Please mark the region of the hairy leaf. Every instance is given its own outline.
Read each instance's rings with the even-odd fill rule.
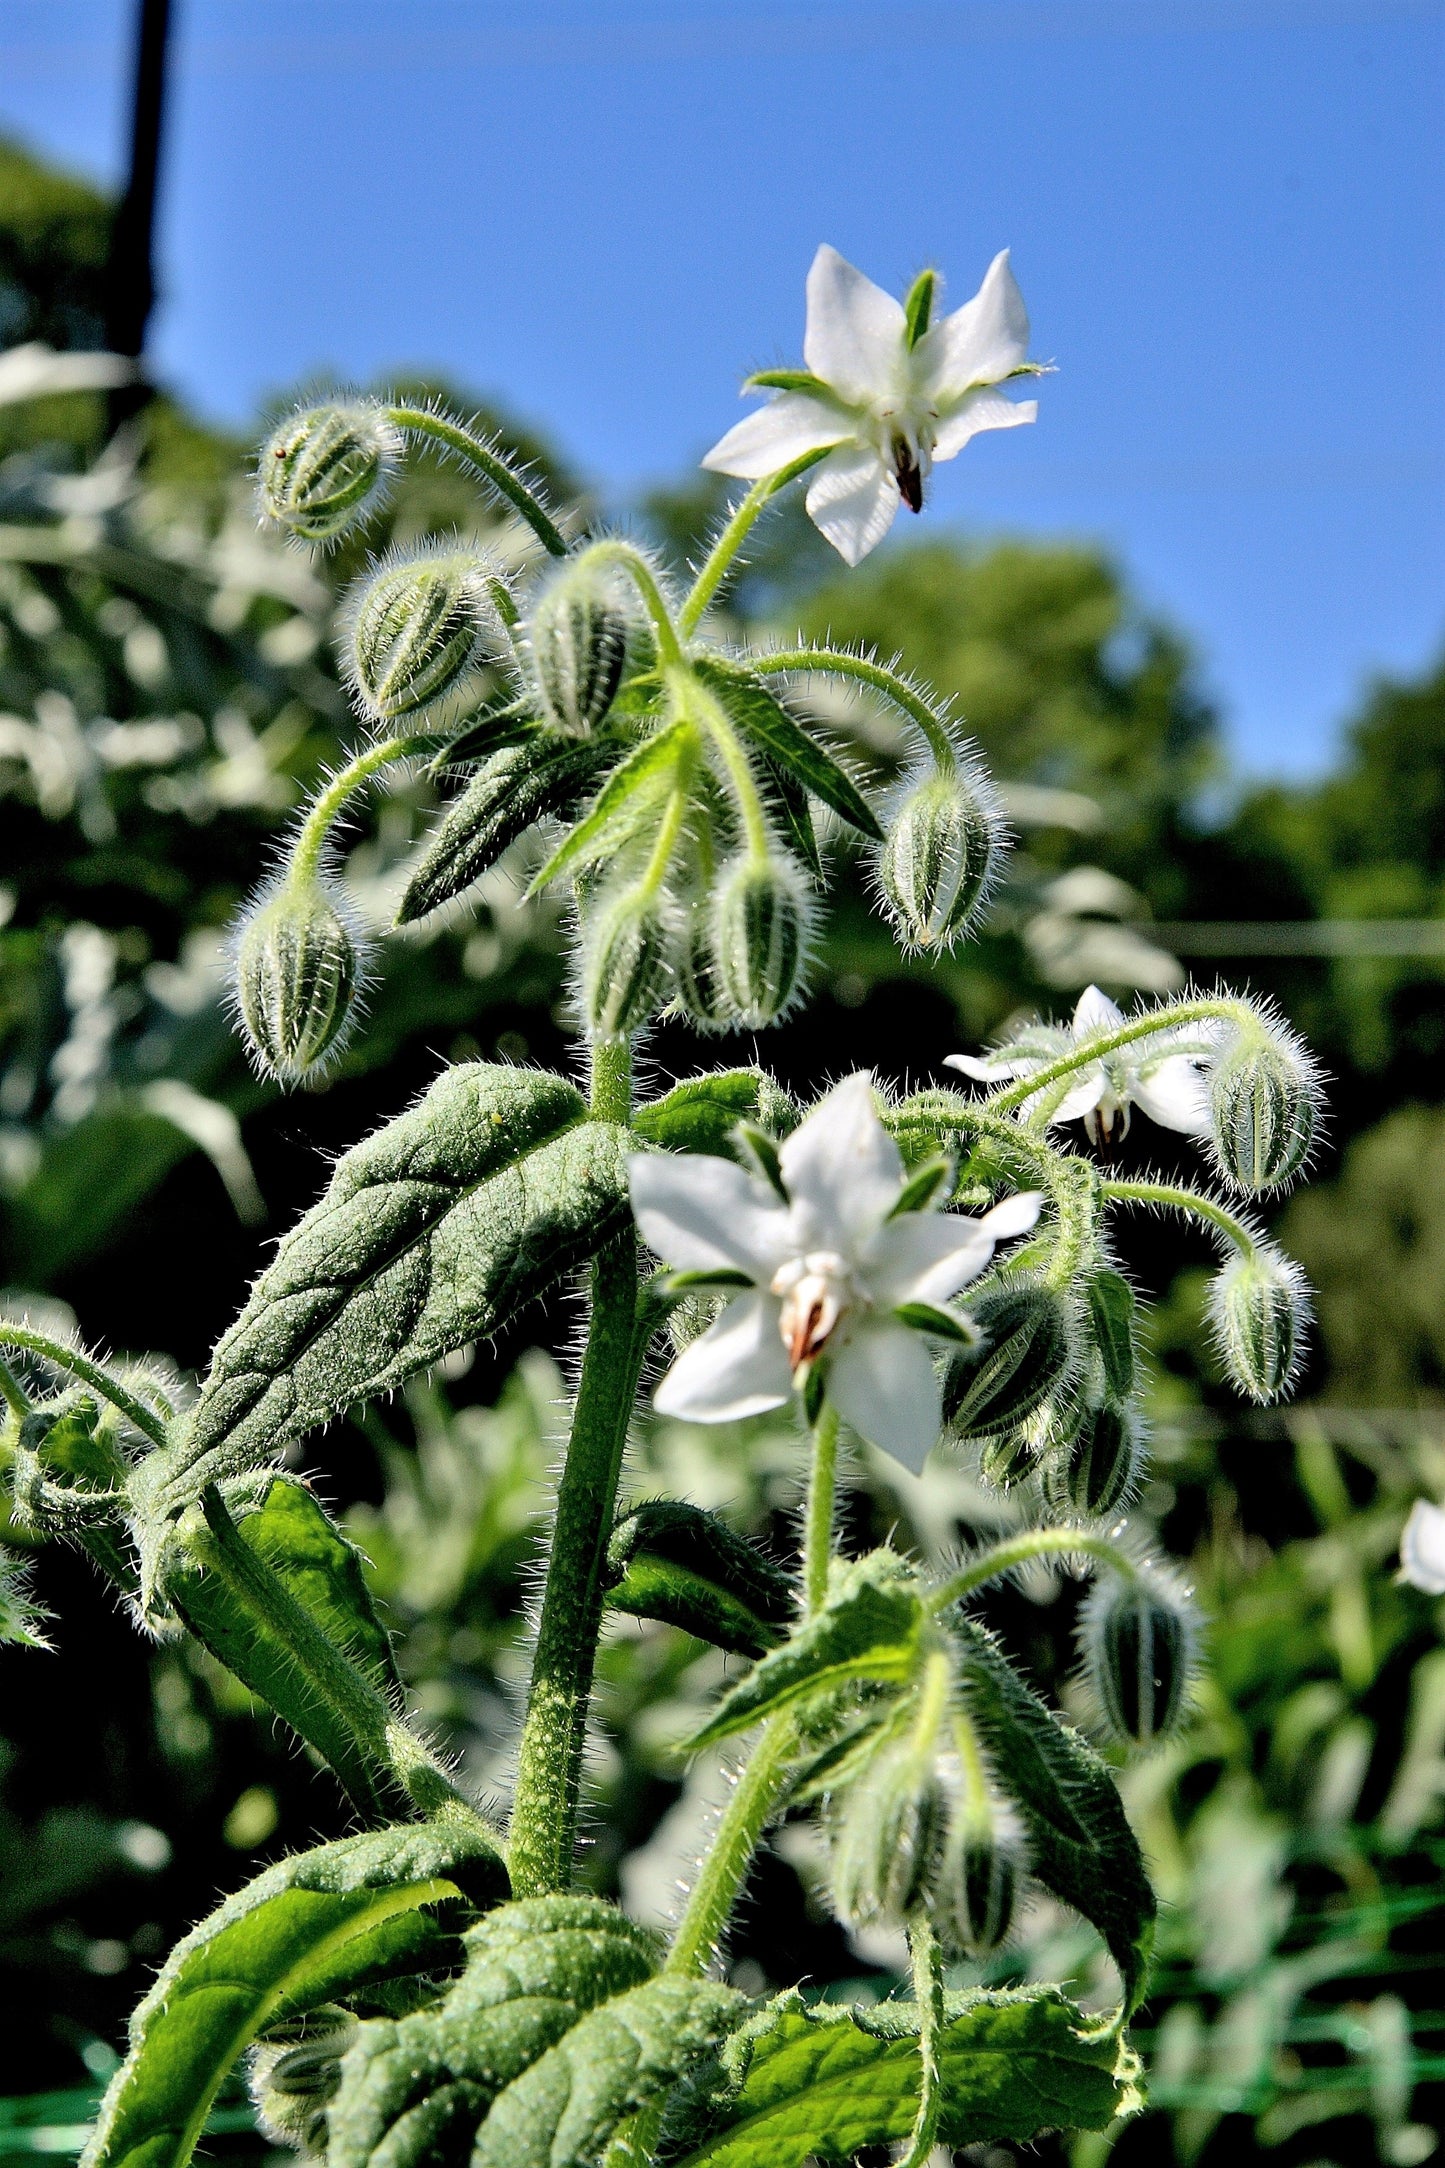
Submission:
[[[592,804],[532,882],[528,894],[537,894],[565,872],[575,872],[608,854],[633,825],[643,810],[671,787],[679,762],[687,757],[697,737],[692,723],[680,718],[644,741],[615,767]]]
[[[413,866],[395,918],[397,926],[414,923],[455,900],[483,876],[508,846],[539,818],[569,808],[609,757],[607,750],[592,743],[540,733],[494,752],[462,795],[450,805]]]
[[[220,1343],[192,1418],[173,1446],[140,1465],[132,1489],[141,1517],[181,1510],[209,1480],[265,1461],[288,1440],[330,1419],[360,1398],[389,1390],[471,1339],[493,1333],[525,1304],[604,1245],[627,1218],[624,1129],[587,1118],[583,1097],[564,1079],[527,1069],[473,1062],[447,1070],[417,1105],[340,1158],[326,1194],[282,1243],[239,1318]]]
[[[765,1072],[754,1068],[712,1072],[677,1084],[662,1098],[636,1109],[632,1126],[643,1140],[669,1150],[731,1156],[731,1137],[739,1122],[754,1121],[775,1137],[785,1136],[796,1124],[799,1112],[791,1097]]]
[[[765,757],[761,764],[760,782],[765,801],[793,850],[811,875],[821,884],[823,877],[823,866],[816,835],[808,792],[791,771],[778,762]]]
[[[989,1633],[969,1620],[955,1619],[950,1624],[959,1641],[967,1702],[1002,1787],[1022,1815],[1028,1835],[1030,1872],[1059,1898],[1083,1914],[1102,1934],[1123,1976],[1128,2011],[1143,1998],[1157,1909],[1140,1852],[1109,1770],[1084,1740],[1061,1722],[1017,1676]]]
[[[673,2168],[800,2168],[807,2160],[850,2161],[862,2148],[907,2138],[912,2127],[919,2091],[918,2012],[914,2004],[889,2002],[851,2010],[825,2005],[808,2009],[793,1990],[738,2033],[724,2051],[723,2066],[732,2085],[713,2101],[714,2131],[673,2163]],[[988,2140],[1024,2140],[1050,2128],[1098,2130],[1140,2106],[1137,2059],[1118,2035],[1101,2030],[1052,1988],[948,1994],[938,2048],[942,2109],[937,2138],[953,2148]]]
[[[608,1605],[636,1616],[663,1620],[729,1651],[756,1657],[775,1645],[795,1610],[795,1590],[788,1576],[752,1544],[704,1509],[680,1501],[660,1500],[641,1505],[618,1522],[607,1548]]]
[[[177,1946],[131,2021],[129,2054],[111,2082],[84,2157],[85,2168],[185,2168],[223,2078],[260,2032],[377,1981],[452,1966],[460,1953],[456,1915],[463,1907],[498,1901],[507,1891],[506,1868],[479,1826],[428,1824],[351,1837],[277,1864],[231,1898]]]
[[[761,680],[740,663],[726,663],[718,658],[705,658],[693,663],[699,676],[723,706],[730,719],[777,764],[864,834],[879,841],[882,833],[874,813],[846,772],[802,727]]]

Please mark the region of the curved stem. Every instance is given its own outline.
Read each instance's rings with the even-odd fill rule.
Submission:
[[[956,765],[957,751],[946,726],[921,694],[893,671],[871,659],[824,647],[808,647],[790,650],[766,651],[748,656],[749,668],[761,674],[815,671],[854,678],[883,693],[911,719],[923,733],[940,768]]]
[[[20,1382],[8,1365],[0,1359],[0,1396],[16,1416],[22,1419],[29,1413],[32,1403]]]
[[[818,463],[832,447],[824,447],[804,454],[783,468],[755,483],[734,511],[708,555],[681,610],[679,623],[684,634],[691,633],[697,626],[735,560],[746,537],[767,503],[793,480]]]
[[[21,1347],[39,1355],[78,1378],[109,1401],[139,1430],[157,1446],[164,1446],[167,1441],[164,1425],[152,1410],[83,1354],[30,1327],[0,1320],[0,1344]]]
[[[389,738],[363,751],[323,787],[306,814],[289,857],[289,871],[304,882],[314,877],[325,848],[329,828],[354,793],[379,770],[406,757],[435,742],[427,737],[414,734]]]
[[[928,1596],[927,1607],[932,1614],[941,1613],[995,1579],[1041,1557],[1086,1555],[1105,1563],[1127,1579],[1136,1578],[1136,1563],[1121,1545],[1094,1529],[1076,1526],[1055,1526],[1029,1529],[993,1545],[955,1573]]]
[[[431,438],[458,456],[512,504],[553,557],[566,557],[568,544],[538,499],[511,467],[477,434],[451,418],[407,405],[390,405],[383,409],[388,419],[410,435]]]
[[[1186,1186],[1162,1183],[1146,1179],[1116,1179],[1102,1181],[1099,1194],[1107,1201],[1148,1205],[1175,1210],[1207,1222],[1244,1256],[1253,1256],[1258,1250],[1258,1238],[1248,1227],[1217,1200]]]
[[[729,716],[708,689],[689,675],[686,689],[680,689],[678,696],[695,710],[715,745],[726,770],[746,836],[749,857],[755,865],[769,861],[771,838],[752,767]]]
[[[1257,1028],[1258,1020],[1246,1002],[1227,998],[1206,998],[1170,1004],[1132,1019],[1112,1031],[1089,1036],[1066,1054],[987,1096],[982,1105],[996,1113],[1018,1106],[1060,1080],[1122,1047],[1184,1023],[1211,1020],[1229,1021],[1240,1028]]]
[[[833,1545],[836,1493],[839,1416],[831,1404],[825,1403],[813,1434],[811,1468],[804,1523],[804,1587],[807,1616],[817,1613],[825,1604]]]
[[[684,662],[678,634],[660,587],[651,566],[641,552],[624,540],[610,539],[591,545],[578,563],[610,562],[618,564],[628,573],[642,598],[657,636],[659,658],[665,667],[676,667]]]

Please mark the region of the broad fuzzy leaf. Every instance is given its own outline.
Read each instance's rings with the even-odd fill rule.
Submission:
[[[174,1446],[141,1464],[132,1485],[141,1518],[182,1510],[208,1481],[264,1462],[291,1439],[336,1416],[358,1399],[388,1391],[468,1341],[493,1333],[523,1306],[605,1244],[627,1218],[626,1132],[618,1125],[588,1119],[581,1093],[556,1075],[508,1066],[472,1062],[447,1070],[415,1106],[340,1158],[326,1194],[283,1242],[220,1346],[190,1421]]]
[[[918,2010],[911,2003],[885,2003],[851,2010],[825,2005],[808,2009],[793,1991],[736,2034],[722,2056],[731,2087],[715,2100],[713,2133],[672,2163],[672,2168],[800,2168],[807,2160],[850,2161],[865,2147],[906,2139],[912,2129],[919,2091]],[[1053,1988],[1005,1992],[949,1994],[938,2049],[942,2108],[937,2139],[952,2148],[989,2140],[1027,2140],[1050,2128],[1098,2130],[1140,2106],[1137,2059],[1117,2034],[1100,2030]]]
[[[129,2054],[109,2086],[84,2157],[84,2168],[182,2168],[189,2159],[221,2082],[258,2033],[379,1980],[440,1969],[458,1958],[455,1908],[498,1901],[507,1891],[506,1868],[480,1828],[430,1824],[351,1837],[277,1864],[239,1892],[178,1944],[131,2021]],[[450,1928],[431,1908],[454,1907]]]
[[[732,1652],[758,1657],[777,1643],[795,1608],[795,1590],[788,1576],[754,1546],[704,1509],[678,1501],[663,1500],[645,1503],[619,1521],[607,1548],[608,1605],[637,1616],[662,1620]]]
[[[633,1116],[633,1129],[647,1142],[668,1150],[731,1156],[730,1139],[739,1122],[754,1121],[775,1137],[785,1136],[797,1124],[797,1105],[767,1073],[756,1069],[738,1069],[707,1074],[678,1083],[664,1097],[638,1108]]]
[[[1056,1896],[1083,1914],[1102,1934],[1123,1976],[1127,2010],[1133,2011],[1144,1993],[1157,1909],[1138,1846],[1108,1768],[1079,1735],[1063,1724],[1014,1672],[990,1635],[972,1622],[956,1618],[950,1628],[958,1636],[967,1701],[1002,1789],[1019,1810],[1027,1830],[1030,1872]]]
[[[597,745],[540,733],[494,752],[462,795],[450,805],[412,867],[396,916],[398,926],[413,923],[454,901],[482,877],[511,843],[542,816],[568,809],[592,781],[609,755]]]
[[[777,765],[783,768],[854,827],[876,841],[883,835],[872,809],[845,771],[802,727],[761,680],[740,663],[727,663],[718,658],[699,658],[693,663],[698,675],[721,704],[732,721]]]

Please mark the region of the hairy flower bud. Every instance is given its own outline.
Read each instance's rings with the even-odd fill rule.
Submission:
[[[979,1471],[985,1481],[999,1490],[1011,1490],[1034,1473],[1037,1462],[1035,1443],[1029,1426],[1021,1425],[983,1442],[979,1456]]]
[[[1121,1739],[1145,1747],[1177,1727],[1185,1712],[1197,1656],[1198,1618],[1187,1590],[1171,1573],[1153,1565],[1140,1567],[1132,1578],[1111,1574],[1100,1577],[1082,1609],[1080,1632],[1087,1679],[1108,1727]]]
[[[307,882],[285,881],[259,898],[242,920],[234,941],[235,1004],[259,1069],[284,1083],[295,1084],[315,1076],[327,1060],[338,1054],[355,1019],[357,997],[364,982],[367,942],[341,890],[332,883],[320,878]]]
[[[431,550],[383,560],[347,605],[344,621],[343,669],[359,708],[373,723],[390,724],[425,714],[453,692],[482,658],[486,638],[497,626],[492,590],[501,573],[475,552]]]
[[[1023,1846],[1016,1818],[1005,1804],[992,1798],[986,1801],[959,1800],[950,1826],[942,1874],[934,1896],[933,1914],[944,1936],[971,1958],[983,1958],[999,1948],[1010,1932],[1024,1869]]]
[[[321,542],[336,538],[378,507],[402,454],[402,436],[377,408],[365,405],[335,405],[308,409],[293,414],[275,430],[260,455],[257,476],[258,497],[264,517],[307,541]]]
[[[1298,1366],[1310,1310],[1307,1286],[1300,1268],[1276,1249],[1260,1243],[1250,1255],[1237,1255],[1212,1279],[1207,1303],[1215,1348],[1230,1379],[1249,1399],[1268,1404],[1286,1392]]]
[[[358,2020],[348,2011],[336,2005],[321,2005],[296,2022],[275,2028],[251,2052],[247,2083],[262,2131],[274,2141],[312,2155],[324,2154],[327,2140],[327,2108],[340,2086],[341,2061],[359,2030]]]
[[[970,1307],[981,1337],[975,1347],[957,1349],[943,1381],[943,1411],[946,1424],[959,1436],[997,1437],[1011,1430],[1041,1405],[1066,1374],[1073,1357],[1073,1333],[1068,1310],[1059,1296],[1034,1280],[994,1288]]]
[[[911,1737],[887,1739],[875,1752],[849,1792],[832,1850],[831,1887],[835,1908],[843,1919],[859,1924],[873,1919],[906,1920],[928,1897],[942,1861],[947,1823],[947,1796],[935,1766],[934,1740]]]
[[[1296,1040],[1282,1029],[1243,1030],[1220,1052],[1213,1063],[1210,1088],[1210,1110],[1214,1155],[1222,1173],[1237,1187],[1256,1193],[1287,1184],[1303,1167],[1313,1143],[1320,1092],[1315,1065]]]
[[[800,990],[809,955],[814,919],[813,899],[806,876],[791,859],[781,856],[761,862],[740,859],[721,879],[714,906],[712,937],[719,986],[740,1025],[757,1028],[779,1019]]]
[[[917,947],[949,947],[972,928],[992,888],[1005,845],[1004,825],[995,792],[982,770],[968,767],[932,770],[908,790],[891,821],[876,858],[878,883],[906,942]]]
[[[586,735],[604,719],[617,693],[637,613],[629,605],[630,591],[613,569],[587,565],[585,560],[567,567],[543,592],[531,613],[528,635],[535,686],[546,716],[555,728],[571,735]]]
[[[1044,1462],[1044,1491],[1051,1508],[1062,1514],[1089,1518],[1110,1515],[1126,1504],[1136,1490],[1143,1461],[1143,1443],[1137,1416],[1130,1408],[1109,1400],[1085,1408],[1073,1436]]]
[[[710,911],[698,905],[688,905],[680,915],[674,939],[673,964],[677,987],[677,1005],[694,1027],[708,1033],[730,1029],[737,1021],[735,1010],[723,986],[714,944]]]
[[[589,1031],[597,1039],[619,1040],[642,1026],[664,1006],[671,988],[672,927],[665,899],[636,889],[599,897],[588,919],[584,937],[581,974],[583,1006]]]

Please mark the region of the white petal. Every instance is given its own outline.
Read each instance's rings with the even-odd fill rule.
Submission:
[[[753,481],[774,473],[809,451],[839,443],[852,434],[849,417],[803,393],[781,393],[736,424],[700,462],[705,469]]]
[[[665,1263],[679,1270],[741,1269],[763,1282],[770,1280],[788,1248],[788,1212],[763,1184],[730,1161],[704,1154],[674,1156],[660,1152],[636,1154],[629,1159],[629,1180],[634,1214],[644,1239]]]
[[[791,1377],[779,1325],[781,1305],[776,1297],[754,1290],[732,1300],[717,1321],[684,1351],[655,1392],[653,1405],[661,1414],[702,1423],[721,1423],[768,1411],[785,1403],[791,1393]]]
[[[861,1260],[862,1274],[875,1303],[886,1310],[908,1301],[943,1303],[983,1270],[992,1255],[993,1241],[979,1221],[963,1215],[944,1213],[909,1213],[885,1224],[868,1246]]]
[[[1044,1200],[1042,1192],[1023,1192],[1006,1199],[983,1215],[979,1224],[993,1242],[1004,1241],[1030,1231],[1037,1222]]]
[[[896,478],[877,453],[864,447],[840,446],[818,466],[806,494],[806,510],[819,530],[850,566],[855,566],[887,536],[902,502]]]
[[[914,356],[924,387],[937,399],[957,398],[976,386],[993,384],[1005,378],[1027,358],[1030,325],[1023,298],[1010,268],[1007,249],[994,258],[975,298],[934,326],[919,343]]]
[[[1002,1082],[1028,1073],[1031,1068],[1038,1066],[1037,1062],[1016,1062],[999,1056],[973,1057],[959,1054],[944,1057],[943,1066],[951,1067],[977,1080],[988,1083]]]
[[[1445,1595],[1445,1510],[1423,1499],[1418,1499],[1412,1508],[1400,1538],[1401,1579],[1429,1595]]]
[[[920,1336],[892,1320],[869,1320],[861,1324],[830,1364],[827,1393],[842,1416],[860,1435],[918,1474],[939,1433],[942,1421],[940,1388],[925,1344]]]
[[[794,1240],[803,1249],[838,1249],[850,1257],[887,1217],[901,1192],[903,1171],[900,1153],[873,1110],[871,1075],[859,1071],[836,1086],[784,1142],[779,1153],[782,1176],[793,1205]]]
[[[807,324],[803,350],[807,368],[851,403],[860,403],[896,388],[906,365],[906,317],[902,305],[851,265],[826,243],[818,248],[807,278]]]
[[[1173,1055],[1131,1076],[1130,1097],[1149,1118],[1161,1126],[1187,1134],[1207,1135],[1211,1128],[1209,1085],[1195,1062],[1182,1055]]]
[[[1107,1093],[1108,1084],[1101,1064],[1096,1062],[1089,1065],[1050,1117],[1050,1125],[1058,1124],[1081,1118],[1097,1106]]]
[[[1075,1040],[1098,1032],[1116,1030],[1124,1024],[1125,1018],[1119,1007],[1096,986],[1090,984],[1080,996],[1073,1017],[1072,1030]]]
[[[941,420],[932,446],[935,461],[946,461],[956,456],[975,435],[989,431],[1034,423],[1039,406],[1036,400],[1012,401],[994,390],[980,390],[969,394],[959,406]]]

